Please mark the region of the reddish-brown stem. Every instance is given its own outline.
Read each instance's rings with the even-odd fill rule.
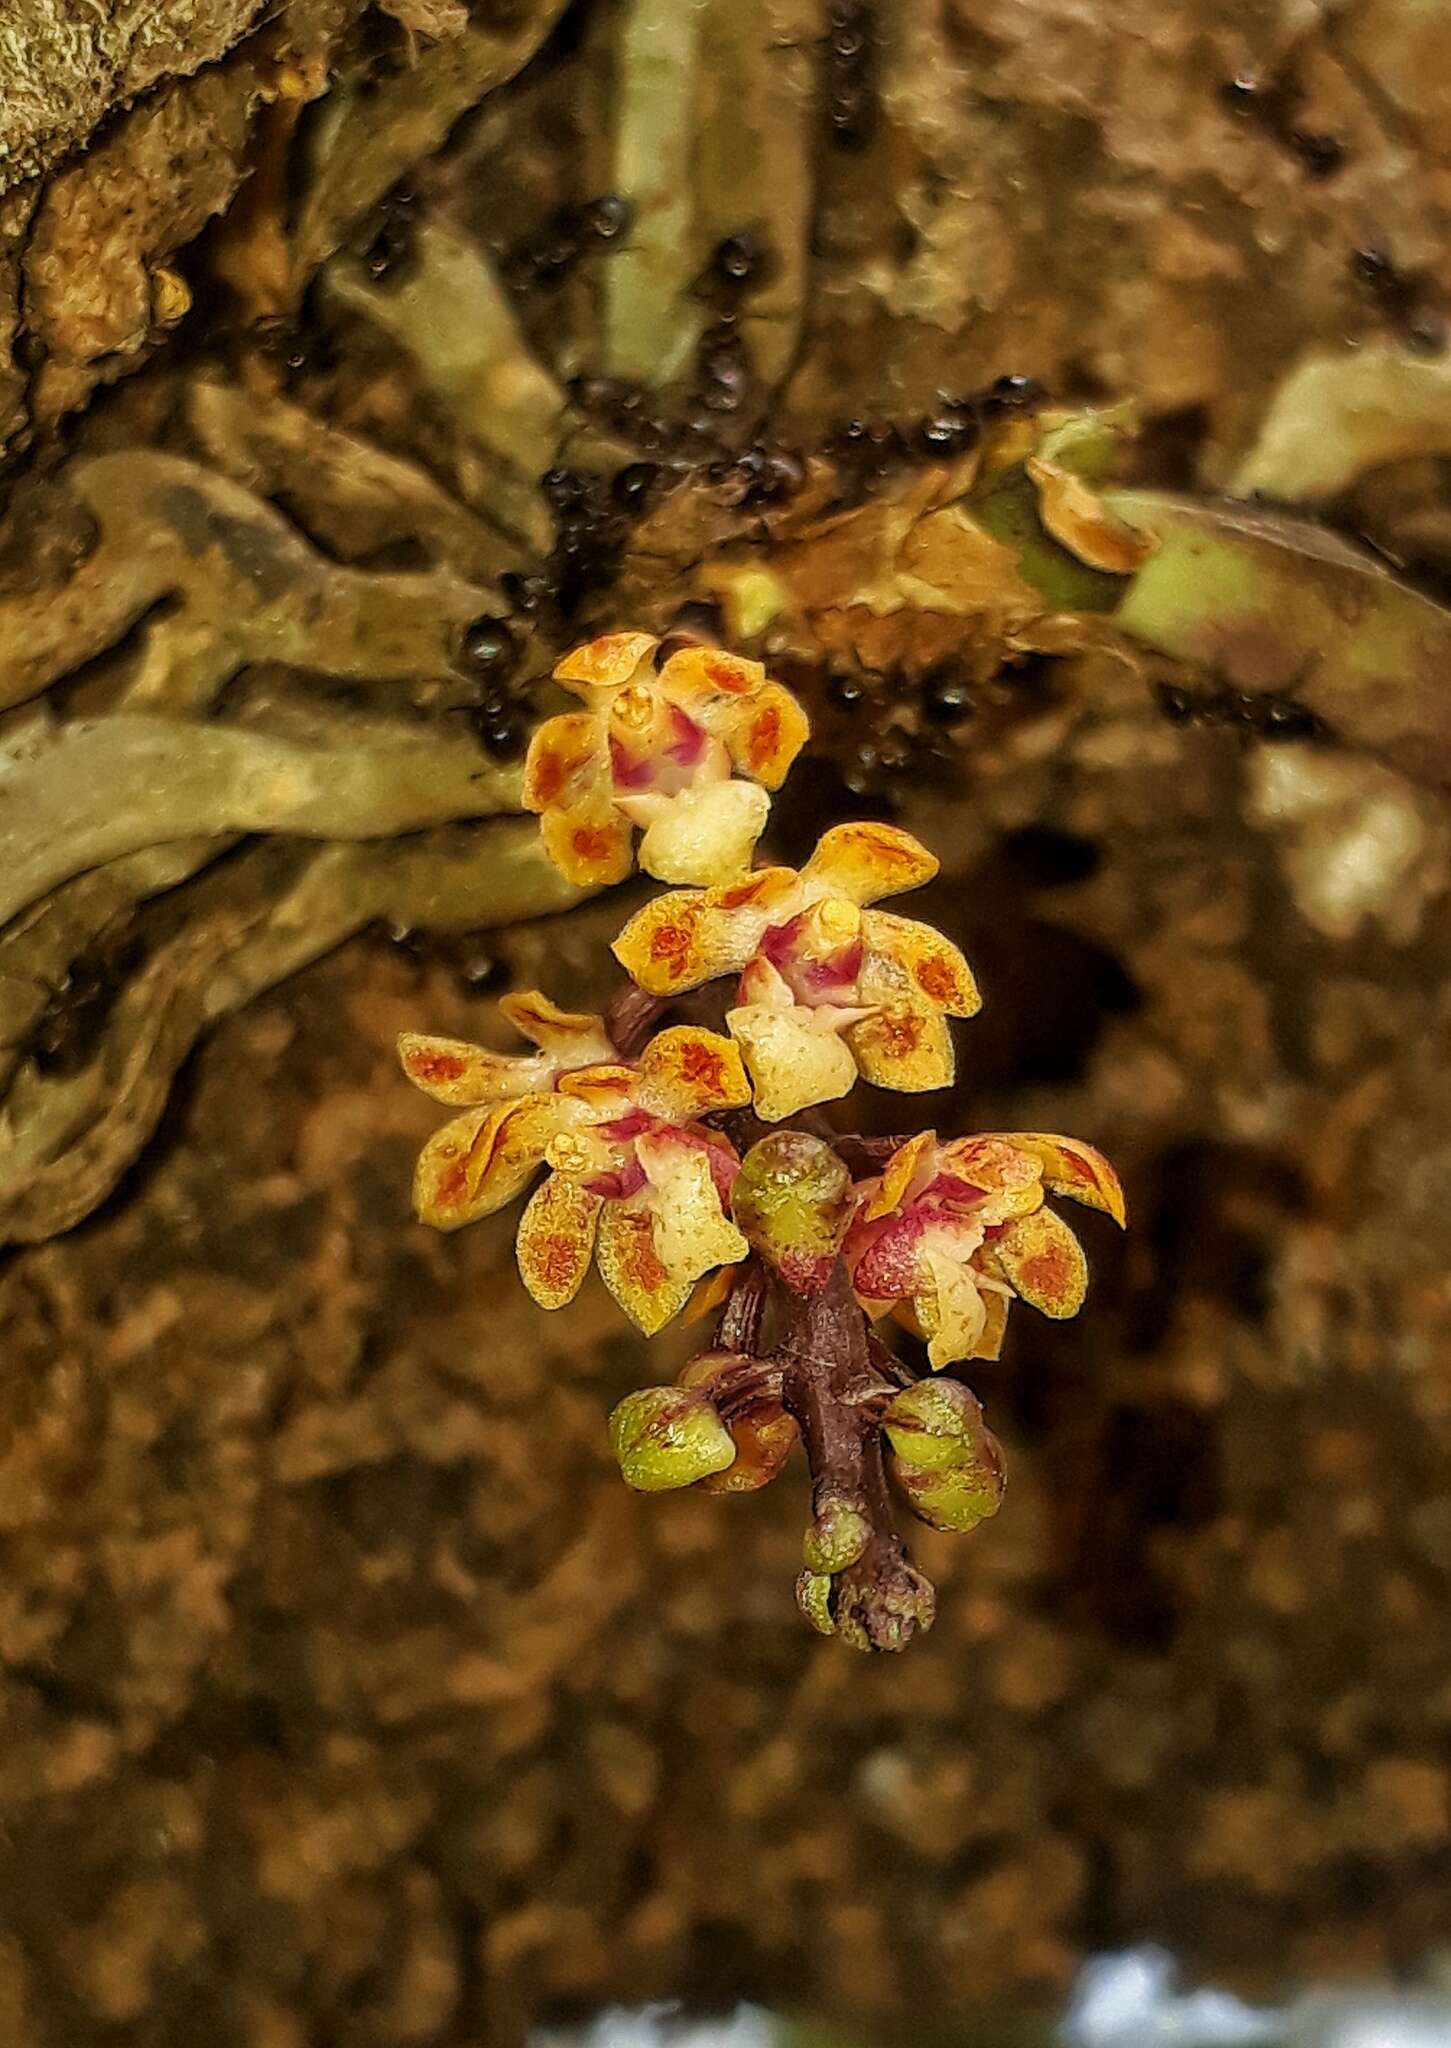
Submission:
[[[605,1009],[605,1021],[607,1032],[622,1059],[631,1060],[637,1058],[652,1035],[661,1016],[669,1006],[669,1001],[642,991],[632,982],[620,990]]]
[[[860,1648],[898,1650],[932,1619],[932,1588],[911,1565],[892,1523],[880,1442],[880,1408],[899,1382],[879,1367],[865,1317],[853,1295],[844,1263],[838,1259],[827,1287],[820,1294],[794,1294],[777,1282],[773,1288],[778,1337],[775,1355],[782,1367],[781,1400],[798,1425],[812,1480],[813,1513],[819,1524],[826,1512],[844,1508],[862,1515],[869,1528],[868,1541],[860,1556],[834,1578],[830,1607],[839,1634]]]

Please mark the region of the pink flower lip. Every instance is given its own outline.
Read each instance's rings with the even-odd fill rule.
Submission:
[[[632,1160],[620,1170],[603,1172],[582,1182],[588,1192],[606,1200],[620,1200],[636,1193],[644,1186],[646,1178],[644,1170],[637,1160]]]
[[[656,774],[656,763],[652,756],[644,753],[633,757],[620,741],[612,737],[609,742],[609,749],[613,782],[616,789],[640,791],[648,789],[653,785]]]

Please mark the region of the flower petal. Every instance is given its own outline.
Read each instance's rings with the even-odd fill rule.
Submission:
[[[720,719],[718,728],[737,770],[768,790],[779,789],[810,734],[809,718],[794,695],[781,684],[769,682],[748,702],[741,705],[729,719]]]
[[[928,1359],[934,1370],[973,1357],[986,1328],[987,1310],[970,1267],[929,1245],[922,1251],[922,1282],[913,1298],[913,1309],[928,1339]]]
[[[951,1085],[955,1070],[954,1051],[948,1026],[942,1013],[925,1002],[905,998],[883,1006],[872,1015],[850,1027],[848,1037],[862,1078],[878,1086],[902,1092],[926,1092]]]
[[[569,1114],[556,1096],[535,1096],[469,1111],[441,1127],[422,1149],[415,1172],[413,1198],[418,1218],[440,1230],[453,1230],[496,1211],[521,1192],[540,1164],[550,1138]]]
[[[1007,1326],[1011,1297],[995,1289],[983,1289],[982,1299],[985,1316],[984,1325],[971,1356],[975,1360],[995,1361],[1000,1359]]]
[[[1054,1134],[1034,1133],[1003,1134],[1004,1141],[1041,1161],[1044,1181],[1051,1192],[1071,1197],[1082,1204],[1108,1213],[1123,1228],[1126,1224],[1125,1198],[1118,1176],[1106,1158],[1094,1148],[1078,1140]]]
[[[824,884],[831,891],[861,906],[921,886],[939,872],[937,859],[910,834],[886,823],[858,822],[834,827],[822,836],[802,875],[807,881]]]
[[[593,784],[607,790],[609,761],[604,729],[597,715],[580,712],[561,714],[541,722],[530,740],[523,773],[522,804],[527,811],[540,813],[576,802]]]
[[[748,1004],[728,1011],[726,1021],[731,1034],[740,1043],[753,1088],[755,1113],[766,1123],[778,1122],[805,1107],[839,1098],[849,1093],[856,1080],[856,1063],[845,1041],[837,1034],[812,1028],[809,1012],[773,1009],[760,1004]]]
[[[574,1070],[561,1076],[556,1085],[560,1096],[587,1106],[597,1118],[621,1115],[629,1108],[636,1080],[636,1069],[622,1063],[608,1063]]]
[[[688,1294],[702,1274],[718,1266],[737,1264],[750,1253],[743,1233],[726,1217],[706,1151],[669,1132],[642,1135],[636,1142],[636,1153],[655,1195],[654,1246],[660,1261],[673,1281],[684,1280]]]
[[[926,1165],[936,1145],[936,1133],[928,1129],[916,1135],[897,1148],[890,1157],[862,1214],[862,1221],[871,1222],[887,1215],[899,1206],[920,1169]]]
[[[644,834],[639,851],[640,867],[657,879],[671,883],[704,886],[729,881],[747,870],[769,815],[770,801],[766,791],[752,782],[721,780],[681,791],[668,801]]]
[[[549,1085],[554,1063],[538,1056],[502,1056],[467,1041],[406,1031],[398,1036],[397,1049],[403,1072],[419,1088],[434,1099],[452,1106],[477,1106],[517,1097]]]
[[[719,976],[742,971],[785,893],[795,887],[796,875],[789,869],[762,869],[736,883],[708,891],[682,890],[663,893],[644,906],[627,924],[612,947],[615,957],[642,989],[659,996],[680,993]]]
[[[952,1139],[941,1148],[939,1163],[941,1171],[979,1191],[981,1199],[975,1206],[974,1214],[985,1227],[1003,1223],[1041,1208],[1043,1201],[1042,1173],[1037,1159],[1010,1140],[989,1134]]]
[[[659,671],[659,686],[665,694],[703,722],[708,722],[712,707],[721,703],[753,698],[767,683],[766,669],[760,662],[713,647],[697,645],[681,648],[668,658]]]
[[[502,995],[497,1006],[509,1023],[524,1037],[550,1055],[554,1065],[582,1066],[613,1061],[616,1055],[603,1018],[596,1013],[580,1013],[563,1010],[537,989]]]
[[[614,1300],[645,1335],[654,1335],[678,1313],[690,1296],[693,1283],[671,1275],[657,1252],[654,1239],[654,1218],[646,1201],[638,1199],[607,1202],[599,1219],[596,1253],[599,1272]]]
[[[1087,1259],[1074,1232],[1052,1211],[1044,1207],[1009,1224],[991,1246],[996,1262],[1021,1299],[1055,1320],[1073,1317],[1082,1306],[1088,1283]]]
[[[541,837],[548,856],[565,879],[582,888],[609,887],[625,879],[634,869],[632,826],[619,814],[606,790],[595,790],[575,804],[544,810],[541,819]]]
[[[680,1026],[661,1031],[644,1047],[634,1099],[652,1114],[675,1123],[684,1123],[713,1112],[746,1107],[752,1094],[738,1046],[728,1038],[700,1027]]]
[[[862,934],[869,958],[891,963],[902,975],[902,984],[948,1015],[964,1018],[974,1016],[981,1007],[981,997],[967,961],[959,949],[925,922],[870,909],[863,914]]]
[[[653,654],[658,642],[654,636],[638,632],[619,632],[601,636],[572,650],[553,669],[553,678],[589,700],[596,692],[613,692],[627,684],[641,667]]]
[[[526,1289],[541,1309],[557,1309],[572,1301],[582,1284],[593,1253],[601,1199],[567,1177],[553,1172],[530,1198],[521,1218],[516,1239],[517,1264]]]

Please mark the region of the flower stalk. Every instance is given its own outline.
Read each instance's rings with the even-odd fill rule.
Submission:
[[[413,1190],[420,1219],[446,1231],[486,1216],[532,1189],[517,1234],[522,1281],[542,1308],[567,1306],[593,1263],[622,1310],[649,1336],[681,1312],[715,1315],[712,1340],[670,1385],[630,1393],[610,1417],[610,1443],[626,1483],[640,1491],[753,1492],[771,1481],[800,1446],[811,1488],[796,1600],[810,1626],[864,1651],[899,1650],[932,1624],[936,1599],[895,1529],[891,1488],[930,1527],[967,1532],[999,1511],[1005,1486],[1003,1454],[955,1367],[999,1355],[1014,1300],[1057,1318],[1077,1313],[1088,1281],[1083,1247],[1047,1200],[1062,1195],[1125,1222],[1122,1190],[1107,1160],[1079,1140],[1036,1132],[939,1138],[930,1128],[883,1140],[832,1134],[819,1108],[864,1082],[908,1094],[944,1088],[955,1070],[950,1021],[975,1015],[981,999],[962,953],[928,924],[874,906],[933,877],[938,863],[910,834],[880,823],[835,826],[800,870],[754,863],[770,799],[809,733],[802,707],[756,663],[710,648],[661,655],[651,636],[622,632],[573,650],[555,672],[588,708],[544,722],[531,745],[525,800],[541,814],[544,847],[568,876],[620,880],[635,862],[676,887],[629,920],[613,951],[631,978],[602,1016],[562,1011],[538,991],[503,998],[500,1011],[533,1048],[515,1055],[409,1032],[398,1047],[408,1078],[458,1113],[423,1148]],[[895,1322],[926,1342],[926,1354],[897,1355],[882,1335]]]

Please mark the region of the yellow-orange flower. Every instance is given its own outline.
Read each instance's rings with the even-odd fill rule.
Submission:
[[[675,1316],[703,1274],[746,1257],[748,1242],[727,1218],[726,1201],[739,1161],[724,1137],[698,1121],[707,1114],[747,1105],[751,1094],[737,1047],[717,1033],[679,1026],[657,1034],[634,1065],[613,1061],[561,1067],[539,1087],[499,1087],[498,1056],[484,1055],[472,1081],[450,1072],[446,1100],[474,1104],[435,1133],[420,1155],[414,1182],[414,1205],[422,1221],[449,1231],[494,1212],[522,1193],[542,1166],[551,1170],[526,1207],[517,1234],[517,1257],[524,1284],[540,1306],[557,1309],[573,1299],[593,1258],[616,1301],[647,1335]],[[436,1095],[440,1080],[427,1061],[455,1041],[409,1041],[403,1050],[405,1070]],[[419,1043],[432,1049],[420,1061]]]
[[[726,1022],[743,1049],[758,1115],[770,1123],[847,1093],[858,1075],[876,1085],[914,1093],[949,1085],[955,1062],[946,1018],[973,1016],[981,1004],[975,983],[961,951],[923,922],[863,907],[928,881],[938,869],[934,857],[909,834],[889,825],[864,823],[839,826],[825,834],[804,869],[763,868],[732,884],[661,895],[633,917],[614,945],[615,955],[641,988],[659,996],[675,995],[726,973],[740,976],[736,1002]]]
[[[638,859],[646,872],[671,883],[716,883],[746,870],[769,813],[768,791],[778,788],[809,733],[805,713],[788,690],[767,678],[763,665],[710,647],[689,647],[672,654],[657,671],[653,661],[659,642],[649,634],[625,632],[603,636],[572,651],[554,670],[555,678],[583,699],[588,709],[546,720],[533,736],[525,766],[523,803],[538,815],[548,855],[567,878],[582,886],[608,885],[631,873],[634,831],[643,830]]]
[[[928,1341],[929,1359],[935,1369],[965,1359],[998,1357],[1010,1301],[1020,1297],[1052,1318],[1072,1317],[1081,1307],[1087,1284],[1087,1262],[1077,1237],[1044,1202],[1048,1192],[1066,1195],[1126,1223],[1122,1188],[1111,1166],[1096,1150],[1073,1139],[1045,1134],[996,1134],[939,1142],[930,1130],[910,1139],[893,1154],[879,1179],[862,1184],[858,1214],[843,1249],[859,1300],[875,1316],[906,1305]]]

